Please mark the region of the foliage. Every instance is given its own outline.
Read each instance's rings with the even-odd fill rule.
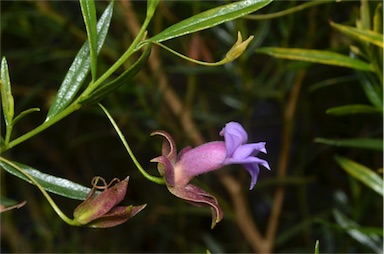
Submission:
[[[79,2],[43,1],[2,3],[1,23],[3,48],[0,75],[2,116],[1,129],[1,189],[2,251],[27,252],[271,252],[382,252],[383,172],[382,168],[383,60],[382,5],[380,1],[313,1],[309,2],[260,0],[234,1],[102,1],[80,0]],[[224,124],[233,120],[241,122],[249,132],[249,140],[266,141],[268,154],[263,156],[271,165],[271,172],[261,172],[254,190],[248,193],[249,180],[238,166],[228,166],[216,174],[203,175],[194,181],[213,192],[224,210],[225,217],[214,229],[210,229],[210,211],[190,206],[169,195],[162,179],[157,176],[156,165],[148,161],[159,153],[160,143],[148,134],[157,129],[168,130],[180,147],[221,139],[218,134]],[[90,181],[96,174],[108,179],[131,177],[127,195],[130,204],[148,204],[146,208],[125,224],[115,228],[99,230],[66,226],[72,222],[67,216],[91,190]],[[237,59],[226,59],[226,53],[242,42],[241,34],[235,45],[238,31],[246,38],[253,35]],[[5,211],[3,207],[20,209]]]

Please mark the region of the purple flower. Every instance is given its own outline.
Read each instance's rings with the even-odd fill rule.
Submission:
[[[215,141],[204,144],[195,148],[187,147],[182,150],[178,155],[175,143],[170,134],[163,131],[156,131],[151,135],[160,135],[166,138],[163,144],[162,155],[151,160],[153,162],[158,162],[158,168],[159,172],[164,178],[170,192],[176,196],[198,206],[207,206],[211,208],[212,212],[212,227],[222,219],[223,213],[215,197],[193,185],[189,184],[192,178],[198,175],[218,169],[226,165],[235,164],[242,164],[251,175],[251,185],[250,189],[252,189],[256,183],[259,172],[259,164],[270,170],[268,162],[255,156],[260,152],[266,153],[265,142],[254,143],[246,144],[248,136],[243,127],[238,123],[234,122],[230,122],[220,131],[220,135],[224,136],[225,142],[221,141]]]
[[[223,164],[225,165],[232,164],[242,164],[251,176],[251,182],[250,189],[253,189],[257,181],[259,172],[259,164],[270,170],[268,162],[262,159],[255,157],[259,152],[267,153],[265,146],[266,142],[262,142],[246,144],[248,140],[248,136],[245,130],[239,123],[235,122],[230,122],[220,131],[220,135],[224,136],[225,142],[226,152],[226,157]]]

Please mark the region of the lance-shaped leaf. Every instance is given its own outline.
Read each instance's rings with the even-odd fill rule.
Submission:
[[[8,68],[7,62],[5,57],[3,57],[1,62],[0,79],[0,84],[1,96],[3,111],[5,122],[7,126],[11,125],[12,123],[13,118],[14,114],[14,100],[12,95],[11,86]]]
[[[350,219],[339,211],[335,209],[333,212],[334,217],[339,226],[345,230],[353,239],[359,242],[365,246],[367,246],[373,250],[377,253],[383,253],[382,240],[382,234],[381,236],[377,234],[375,228],[372,229],[368,228],[368,229],[361,226],[354,221]]]
[[[44,189],[50,192],[69,198],[79,200],[85,200],[87,196],[91,189],[63,178],[57,177],[52,175],[46,174],[38,170],[26,165],[12,161],[13,164],[20,168],[35,179]],[[0,161],[0,166],[8,172],[28,182],[33,184],[29,178],[27,177],[16,168],[9,164],[3,161]]]
[[[366,71],[374,71],[373,67],[367,63],[360,60],[356,59],[337,53],[329,51],[319,50],[305,49],[289,48],[267,47],[256,49],[256,53],[260,53],[267,54],[274,57],[285,59],[303,61],[338,66],[356,69]]]
[[[49,121],[53,117],[62,111],[73,99],[80,88],[86,77],[89,71],[90,67],[90,54],[89,43],[85,42],[82,47],[79,51],[74,60],[65,77],[53,102],[50,108],[45,121]],[[107,34],[111,19],[113,11],[113,0],[108,6],[99,20],[97,24],[97,32],[98,36],[97,41],[97,53],[99,53]]]
[[[97,23],[95,3],[94,0],[80,0],[80,4],[87,33],[88,41],[90,49],[90,61],[91,67],[92,80],[93,82],[96,78],[97,62],[97,47],[98,49],[97,34],[96,23]]]
[[[331,108],[326,111],[327,114],[336,115],[341,115],[360,114],[374,114],[381,113],[383,109],[379,109],[375,107],[369,105],[359,104],[354,104],[352,105],[346,105],[342,106],[334,107]]]
[[[320,253],[319,248],[319,240],[316,240],[315,247],[315,249],[314,254],[319,254]]]
[[[381,32],[382,30],[382,24],[383,20],[382,16],[383,8],[382,4],[378,4],[375,9],[373,21],[373,31],[376,32]]]
[[[215,26],[220,24],[246,15],[256,11],[262,8],[272,2],[272,0],[244,0],[242,1],[238,1],[208,10],[181,21],[167,28],[158,34],[147,40],[148,41],[160,42],[165,41],[170,39],[202,30]]]
[[[94,103],[99,101],[115,90],[119,88],[120,86],[128,84],[136,75],[147,61],[151,51],[151,47],[149,45],[137,61],[132,65],[118,77],[110,82],[107,83],[98,87],[88,95],[84,98],[78,101],[83,104],[85,103],[89,104],[90,103]]]
[[[15,124],[20,120],[27,115],[31,113],[40,111],[40,109],[38,108],[31,108],[23,111],[18,115],[14,118],[12,123],[13,125]]]
[[[373,105],[378,109],[382,111],[383,101],[383,89],[381,85],[375,80],[374,80],[370,77],[370,73],[362,72],[358,72],[357,74],[359,75],[361,82],[362,87],[367,97],[371,103]]]
[[[372,170],[354,161],[353,161],[341,156],[335,156],[335,159],[338,163],[345,171],[358,180],[376,192],[383,196],[384,195],[383,190],[383,181],[382,177],[381,177]]]
[[[353,27],[341,25],[333,22],[330,22],[331,26],[343,33],[347,35],[357,39],[364,42],[368,42],[378,46],[382,48],[384,47],[384,38],[383,34],[382,34],[369,30],[360,29]]]
[[[370,149],[379,151],[383,151],[383,141],[382,139],[362,138],[340,139],[334,139],[316,138],[315,141],[316,142],[330,145],[342,147],[350,147],[366,149]]]
[[[147,17],[152,17],[154,14],[160,0],[147,0],[147,14],[146,12]]]

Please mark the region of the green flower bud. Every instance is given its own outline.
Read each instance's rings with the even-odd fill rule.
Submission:
[[[254,37],[253,35],[248,38],[248,39],[244,41],[243,42],[242,37],[240,32],[238,32],[238,38],[236,42],[232,47],[227,53],[225,59],[226,57],[227,61],[232,61],[240,56],[245,50],[250,42]]]

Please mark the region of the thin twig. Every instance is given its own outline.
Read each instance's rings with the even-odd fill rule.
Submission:
[[[244,194],[241,187],[242,185],[231,176],[228,173],[222,172],[220,174],[220,179],[223,185],[225,186],[231,197],[235,211],[236,221],[239,227],[247,241],[255,252],[263,253],[267,253],[268,246],[265,244],[266,242],[255,224],[247,202]]]
[[[292,141],[292,129],[293,129],[295,113],[303,81],[306,74],[306,68],[297,73],[288,101],[286,109],[284,113],[284,123],[282,133],[282,142],[279,159],[277,167],[277,176],[278,180],[281,180],[285,177],[289,163],[290,155],[290,149]],[[284,184],[276,190],[272,207],[272,209],[267,228],[265,239],[267,244],[269,245],[268,252],[272,252],[281,213],[284,199],[285,189]],[[313,38],[316,31],[316,19],[310,18],[307,32],[307,38]],[[317,8],[313,8],[309,14],[310,17],[317,17],[316,16]],[[311,48],[312,40],[308,40],[306,44],[306,48]]]
[[[286,175],[287,170],[289,163],[291,142],[292,138],[292,131],[297,103],[301,88],[302,84],[306,71],[302,70],[303,71],[299,71],[295,79],[291,93],[289,97],[288,102],[286,109],[284,113],[284,123],[282,133],[282,140],[280,154],[278,163],[277,168],[277,179],[282,180]],[[277,229],[284,199],[285,189],[284,185],[281,185],[276,191],[273,200],[272,210],[270,216],[266,234],[266,244],[269,246],[266,248],[266,252],[272,252],[273,246],[274,241]]]

